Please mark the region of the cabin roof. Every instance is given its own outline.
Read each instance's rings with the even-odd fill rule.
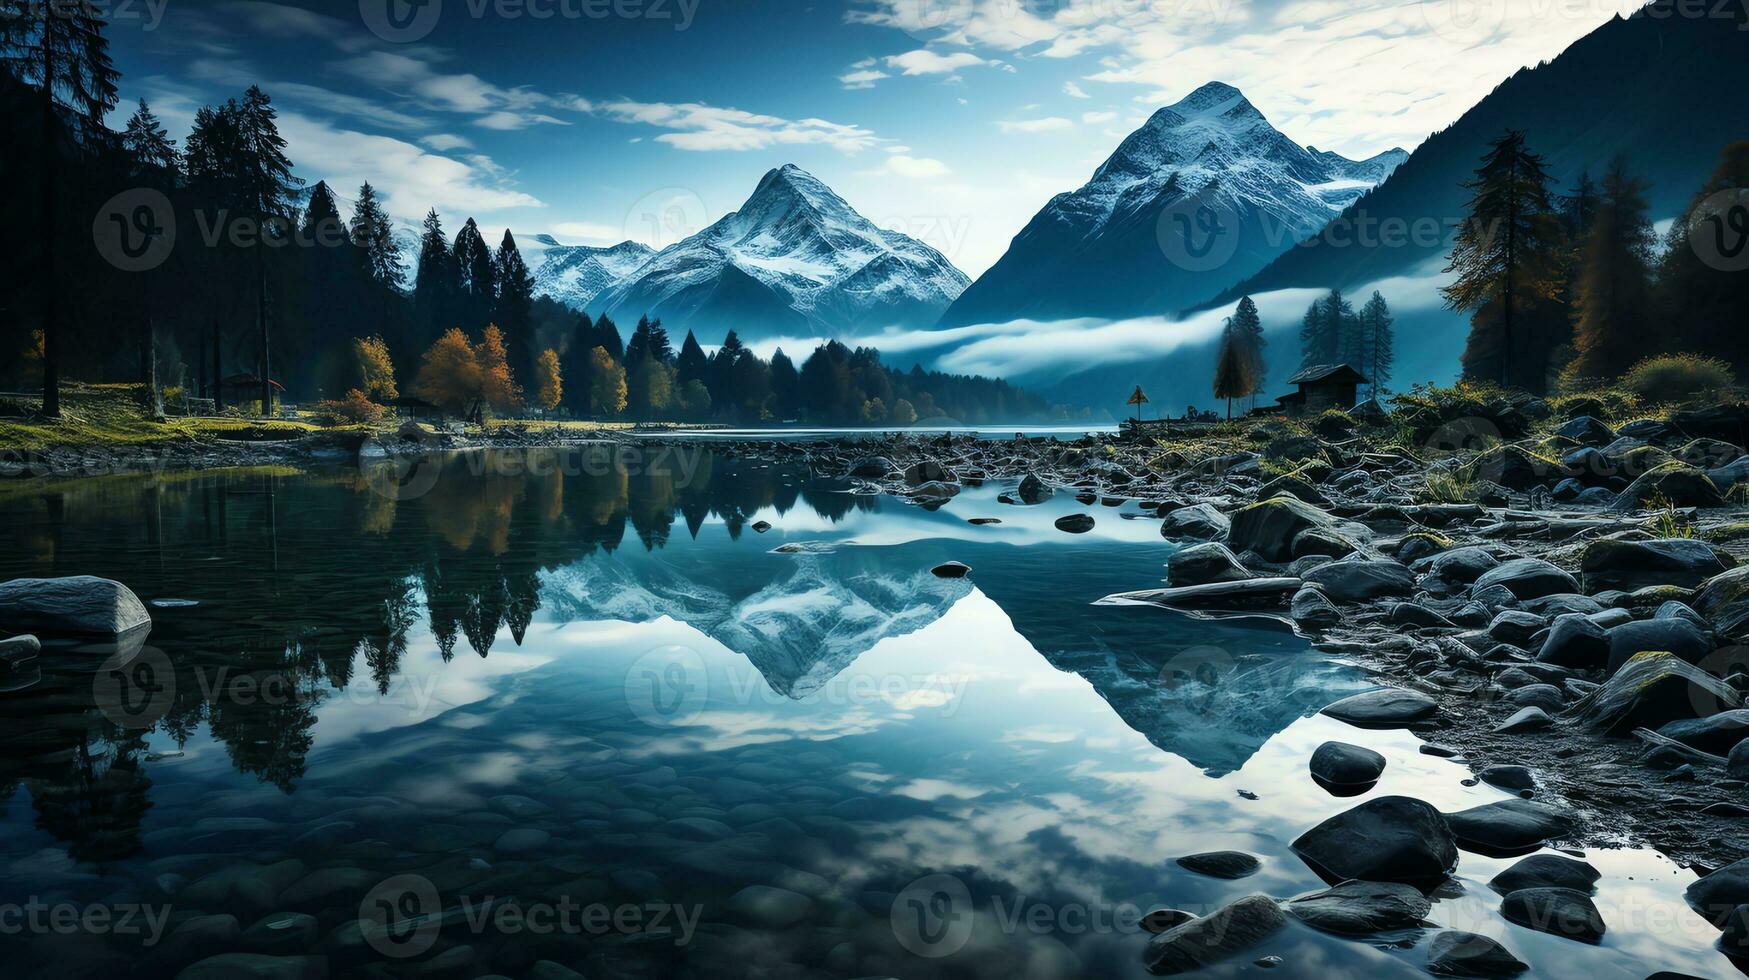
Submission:
[[[1340,383],[1367,384],[1367,379],[1358,370],[1346,363],[1310,365],[1288,379],[1287,384]]]

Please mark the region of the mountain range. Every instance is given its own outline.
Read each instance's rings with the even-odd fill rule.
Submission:
[[[712,342],[732,328],[748,339],[778,336],[838,336],[890,326],[929,328],[970,281],[937,250],[905,235],[875,226],[816,177],[791,164],[767,172],[742,207],[693,235],[655,253],[630,241],[605,249],[576,246],[550,247],[536,274],[538,291],[571,306],[630,322],[645,314],[662,319],[671,330],[697,329]]]
[[[1176,104],[1159,110],[1125,140],[1080,189],[1053,197],[1013,240],[1003,257],[955,300],[941,320],[943,326],[1088,317],[1123,318],[1178,309],[1246,277],[1321,227],[1407,159],[1407,152],[1395,148],[1361,162],[1299,145],[1273,127],[1236,87],[1210,81]]]

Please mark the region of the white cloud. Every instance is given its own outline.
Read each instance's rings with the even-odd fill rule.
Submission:
[[[305,161],[320,168],[323,178],[336,188],[354,188],[368,180],[382,192],[384,208],[395,218],[416,222],[430,206],[450,215],[475,215],[515,208],[544,207],[540,199],[505,184],[499,171],[484,157],[475,157],[466,162],[431,152],[399,139],[336,128],[325,122],[287,111],[280,116],[280,129],[288,144],[288,153],[294,162]]]
[[[1081,80],[1139,87],[1138,100],[1156,106],[1178,100],[1204,82],[1217,79],[1239,86],[1277,126],[1296,140],[1353,155],[1369,155],[1394,145],[1411,147],[1455,119],[1518,69],[1550,58],[1615,15],[1635,12],[1646,0],[1606,0],[1566,4],[1490,2],[1465,5],[1434,0],[1282,0],[1242,4],[1224,0],[1159,0],[1136,4],[1015,4],[1006,0],[968,0],[947,4],[920,4],[912,0],[859,0],[846,20],[901,29],[934,45],[958,45],[972,56],[985,57],[1025,49],[1027,56],[1059,58],[1099,51],[1103,68]]]
[[[1095,125],[1113,121],[1118,117],[1118,113],[1114,111],[1090,111],[1082,114],[1081,121],[1086,124]]]
[[[433,133],[422,138],[421,142],[432,149],[441,152],[472,147],[472,143],[465,138],[458,135],[447,133]]]
[[[950,74],[962,68],[986,64],[986,60],[967,52],[959,52],[943,55],[928,49],[918,49],[889,57],[884,58],[886,64],[907,76],[941,74]]]
[[[562,124],[563,121],[542,110],[555,108],[573,111],[590,111],[592,103],[573,95],[550,96],[526,87],[504,88],[470,73],[447,73],[437,70],[430,61],[407,53],[373,50],[336,63],[335,70],[431,109],[478,116],[475,123],[487,129],[510,130],[541,124]]]
[[[648,103],[626,100],[599,105],[598,112],[621,123],[648,125],[668,131],[654,138],[678,149],[695,151],[768,149],[773,146],[826,145],[845,153],[855,153],[886,142],[871,131],[860,126],[840,124],[817,118],[791,119],[696,103]]]
[[[1065,94],[1077,99],[1088,99],[1092,97],[1073,81],[1068,81],[1064,83],[1062,90]]]
[[[839,76],[838,79],[846,89],[867,89],[875,87],[877,81],[890,77],[886,72],[873,69],[861,69],[851,71]]]
[[[998,127],[1003,133],[1037,133],[1063,130],[1073,128],[1074,124],[1071,120],[1061,117],[1045,117],[1041,118],[1013,121],[1004,120],[996,122]]]
[[[950,168],[939,160],[931,158],[921,158],[900,154],[887,156],[881,167],[861,173],[870,176],[890,176],[915,179],[927,179],[948,176],[951,172]]]

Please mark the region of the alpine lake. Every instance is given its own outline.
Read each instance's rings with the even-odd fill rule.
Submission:
[[[1377,795],[1415,796],[1447,812],[1507,798],[1406,731],[1358,730],[1317,712],[1375,683],[1269,618],[1210,620],[1099,599],[1159,584],[1171,548],[1135,502],[998,504],[1011,482],[969,487],[938,510],[697,445],[454,453],[388,479],[352,466],[124,473],[0,486],[0,579],[90,574],[122,581],[148,603],[151,631],[118,644],[46,645],[39,676],[0,696],[0,957],[9,976],[883,977],[1147,977],[1145,912],[1166,907],[1204,916],[1248,894],[1289,898],[1328,886],[1288,845],[1316,823]],[[1464,852],[1422,927],[1348,938],[1295,922],[1202,975],[1426,977],[1432,936],[1447,928],[1493,937],[1540,977],[1639,980],[1659,971],[1718,978],[1741,975],[1681,895],[1695,875],[1654,851],[1587,849],[1607,935],[1590,945],[1506,921],[1488,880],[1517,859]],[[1334,738],[1384,755],[1383,779],[1360,795],[1336,796],[1308,776],[1311,751]],[[1194,874],[1174,859],[1217,849],[1254,854],[1261,868],[1238,881]],[[1095,517],[1091,532],[1067,535],[1053,521],[1072,512]],[[971,566],[961,579],[931,574],[948,560]]]

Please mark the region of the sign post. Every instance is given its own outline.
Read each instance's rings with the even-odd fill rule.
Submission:
[[[1139,435],[1141,424],[1141,406],[1150,401],[1138,384],[1133,393],[1128,399],[1126,404],[1135,406],[1136,410],[1135,427]]]

